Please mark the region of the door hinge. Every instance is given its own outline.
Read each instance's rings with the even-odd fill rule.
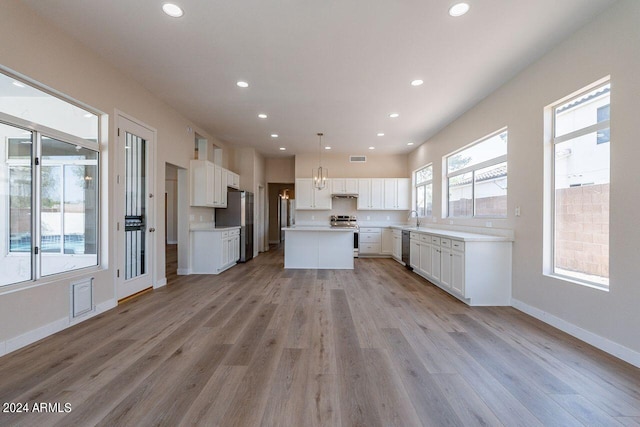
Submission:
[[[35,157],[34,162],[34,163],[37,167],[40,163],[39,162],[39,158],[37,157]]]
[[[117,184],[120,184],[120,175],[117,175]]]
[[[117,135],[120,136],[120,128],[118,128],[117,131]]]
[[[121,230],[120,229],[120,224],[121,223],[117,222],[117,231]]]
[[[36,246],[34,249],[34,254],[37,255],[39,254],[39,248]]]
[[[119,279],[120,275],[120,271],[121,270],[117,269],[117,276]]]

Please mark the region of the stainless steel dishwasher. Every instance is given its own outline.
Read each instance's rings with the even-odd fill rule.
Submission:
[[[406,230],[402,230],[402,260],[408,270],[412,270],[412,267],[410,265],[410,231]]]

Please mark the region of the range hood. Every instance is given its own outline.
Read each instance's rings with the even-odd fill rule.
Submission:
[[[354,199],[358,198],[358,194],[354,193],[345,194],[343,193],[335,193],[330,196],[333,198],[339,198]]]

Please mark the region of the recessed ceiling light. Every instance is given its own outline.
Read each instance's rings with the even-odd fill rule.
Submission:
[[[331,150],[332,147],[328,146],[327,147],[326,145],[325,150]]]
[[[258,114],[258,118],[262,119],[266,119],[267,118],[267,114],[266,114],[260,113],[262,114]]]
[[[247,82],[243,81],[239,81],[236,83],[238,87],[245,88],[249,87],[249,84]]]
[[[453,5],[449,10],[449,12],[450,16],[454,17],[458,17],[463,15],[467,13],[468,12],[470,7],[469,4],[462,2],[463,3],[458,3]]]
[[[390,114],[389,115],[390,118],[395,118],[399,117],[399,113],[392,113]]]
[[[382,133],[377,133],[377,136],[380,137],[384,136],[386,134]]]
[[[21,88],[25,88],[27,86],[22,83],[18,81],[13,80],[15,81],[12,82],[14,86]]]
[[[172,3],[165,3],[162,7],[164,13],[171,17],[177,18],[181,17],[185,14],[184,13],[183,9],[177,5]]]
[[[412,142],[407,143],[408,146],[411,146],[415,144]]]
[[[369,150],[373,150],[376,148],[372,146],[371,146],[367,148],[369,148]]]
[[[280,136],[277,134],[271,134],[270,136],[273,138],[277,138]]]
[[[419,86],[423,84],[424,82],[424,81],[420,79],[416,79],[416,80],[411,81],[411,85],[414,86]]]
[[[284,147],[280,147],[279,150],[284,151],[287,149]]]

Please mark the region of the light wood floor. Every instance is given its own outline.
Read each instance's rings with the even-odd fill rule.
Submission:
[[[284,270],[281,250],[273,250],[218,276],[171,276],[167,288],[147,293],[110,311],[0,359],[0,402],[70,402],[71,413],[0,414],[0,425],[118,426],[175,425],[264,426],[429,426],[640,425],[640,371],[511,308],[469,308],[390,259],[357,259],[355,271]]]

